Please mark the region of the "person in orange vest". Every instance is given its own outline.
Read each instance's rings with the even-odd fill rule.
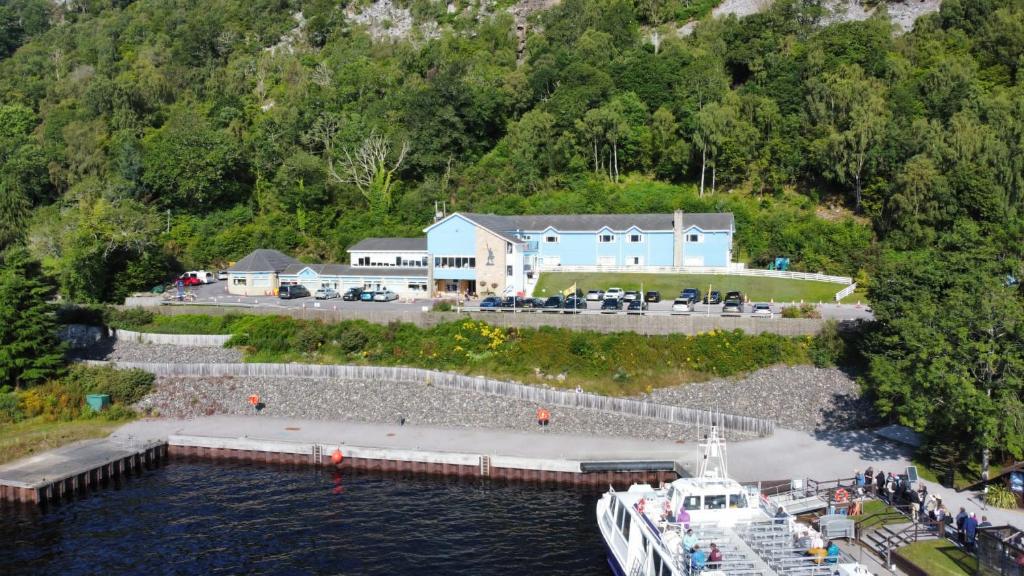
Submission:
[[[537,415],[538,425],[543,426],[548,426],[550,418],[550,413],[547,409],[543,408],[538,408]]]

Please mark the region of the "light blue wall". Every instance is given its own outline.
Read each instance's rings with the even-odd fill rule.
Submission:
[[[473,268],[449,268],[435,267],[433,277],[438,280],[476,280],[476,270]]]
[[[476,238],[476,225],[458,215],[456,215],[430,229],[427,235],[427,249],[431,256],[475,256]]]
[[[634,256],[643,257],[643,264],[649,266],[671,266],[673,258],[673,236],[671,231],[657,232],[639,232],[645,237],[641,243],[628,243],[629,232],[582,232],[558,233],[561,241],[557,244],[543,243],[544,232],[528,232],[535,238],[540,239],[538,256],[558,256],[562,265],[598,265],[602,256],[615,256],[615,265],[630,265]],[[615,236],[614,242],[602,243],[597,240],[599,235],[609,233]]]
[[[727,231],[719,231],[703,232],[696,227],[684,230],[684,238],[687,234],[696,233],[704,233],[704,240],[700,243],[683,242],[684,258],[698,256],[704,256],[704,266],[713,267],[723,267],[728,265],[729,261],[728,257],[731,246],[731,233]]]

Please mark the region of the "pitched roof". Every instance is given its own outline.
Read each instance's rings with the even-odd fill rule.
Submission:
[[[515,231],[541,231],[551,228],[564,232],[595,232],[605,228],[615,231],[626,231],[634,227],[644,231],[673,231],[673,213],[655,214],[592,214],[570,215],[534,215],[506,216],[471,213],[459,213],[464,217],[510,240],[515,240],[506,234]],[[734,221],[733,213],[683,213],[683,230],[695,226],[703,230],[732,230]]]
[[[348,248],[348,252],[359,251],[427,251],[427,241],[425,237],[411,238],[405,238],[391,237],[389,238],[367,238]]]
[[[290,265],[280,273],[284,275],[296,275],[306,268],[309,268],[319,275],[338,275],[346,266],[339,264],[306,264],[301,262],[297,262]]]
[[[240,260],[227,271],[232,272],[280,272],[290,265],[299,263],[298,260],[279,251],[271,249],[257,249],[252,252]]]

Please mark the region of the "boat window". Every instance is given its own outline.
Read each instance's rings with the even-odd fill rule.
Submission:
[[[664,559],[659,552],[656,559],[656,574],[659,576],[671,576],[671,571]]]
[[[704,497],[704,507],[707,509],[724,509],[726,506],[726,495],[710,495]]]
[[[700,496],[688,496],[683,499],[683,507],[687,510],[695,510],[700,509]]]
[[[748,504],[745,494],[731,494],[729,497],[729,504],[730,508],[746,508]]]
[[[617,520],[617,524],[622,535],[628,540],[629,533],[629,529],[631,517],[627,510],[623,506],[623,513],[619,516]]]

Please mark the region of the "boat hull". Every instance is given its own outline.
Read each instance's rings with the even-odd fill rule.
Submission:
[[[613,576],[626,576],[626,572],[619,562],[610,548],[605,544],[607,561],[610,571]]]

